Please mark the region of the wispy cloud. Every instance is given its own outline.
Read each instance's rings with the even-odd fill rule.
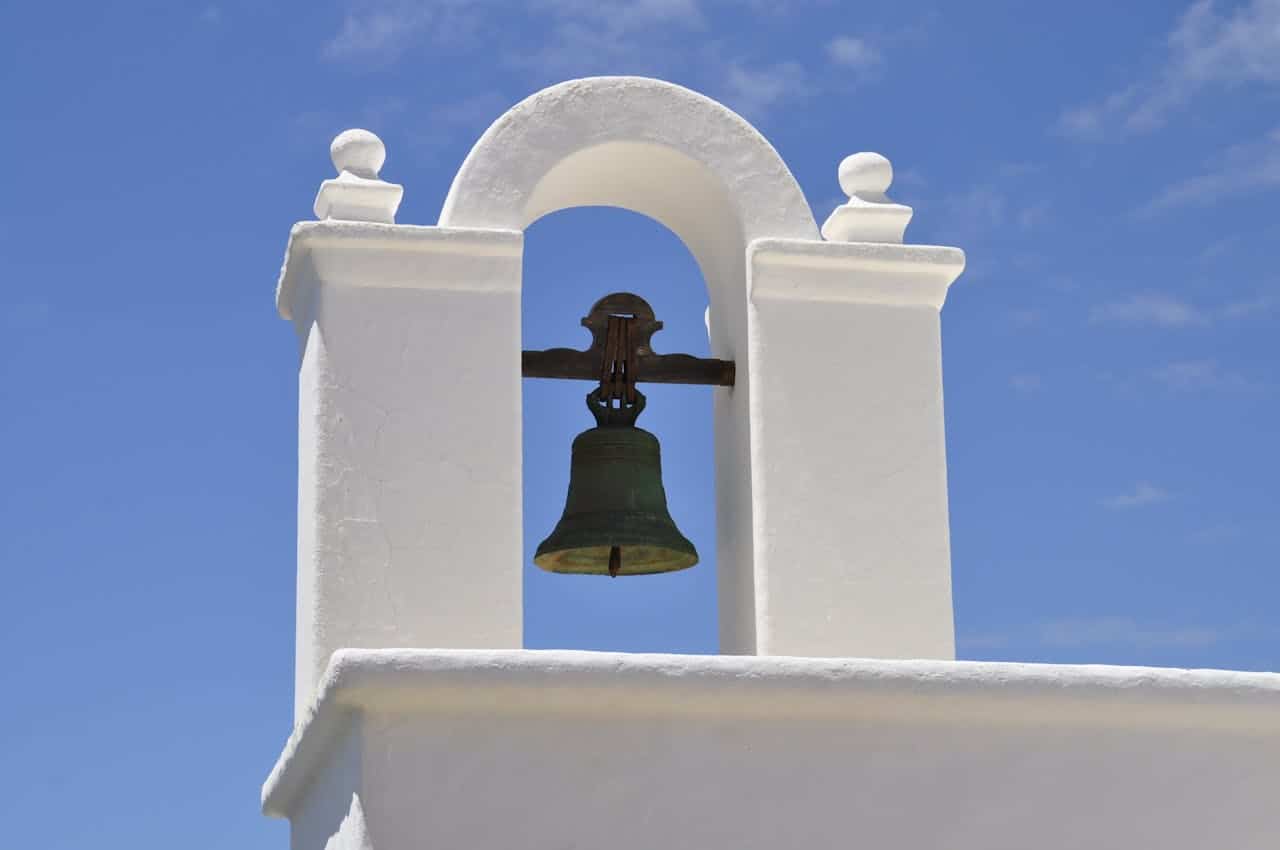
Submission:
[[[875,68],[883,62],[883,56],[879,48],[866,39],[854,36],[844,35],[831,39],[826,46],[827,57],[834,65],[857,70],[865,70]]]
[[[1221,321],[1236,321],[1269,315],[1280,308],[1280,294],[1265,293],[1254,296],[1227,301],[1216,305],[1197,305],[1171,295],[1147,292],[1134,294],[1120,299],[1098,305],[1091,309],[1089,319],[1094,324],[1120,324],[1166,328],[1183,328],[1209,325]]]
[[[1225,365],[1213,358],[1175,360],[1153,367],[1125,373],[1105,372],[1100,377],[1118,391],[1130,397],[1141,397],[1153,385],[1172,393],[1184,394],[1199,393],[1226,393],[1247,394],[1270,393],[1274,388],[1263,379],[1252,377]],[[1109,507],[1128,506],[1116,504]]]
[[[1136,210],[1138,217],[1145,217],[1180,207],[1205,206],[1230,198],[1280,188],[1280,128],[1275,128],[1261,139],[1232,146],[1214,158],[1202,172],[1194,176],[1179,180],[1168,186]]]
[[[334,61],[378,65],[394,63],[414,45],[459,51],[473,50],[480,35],[504,32],[511,27],[522,31],[535,24],[545,28],[536,39],[523,37],[495,52],[495,59],[511,66],[555,75],[569,68],[585,74],[608,62],[629,63],[651,54],[666,55],[664,47],[674,32],[701,29],[705,19],[699,0],[533,0],[525,5],[485,4],[462,0],[349,0],[339,32],[324,45],[323,54]]]
[[[732,64],[726,67],[723,96],[728,105],[749,118],[757,118],[786,98],[810,93],[808,75],[802,66],[795,62],[783,62],[754,68],[740,64]]]
[[[780,12],[777,4],[731,0],[532,0],[524,5],[487,4],[456,0],[345,0],[345,12],[336,33],[323,45],[322,54],[331,61],[356,67],[378,67],[393,64],[412,54],[431,56],[487,51],[499,72],[519,76],[521,92],[565,78],[598,74],[643,74],[682,81],[709,93],[756,121],[775,109],[819,91],[841,88],[851,74],[816,73],[820,62],[852,73],[858,82],[871,78],[884,64],[890,47],[912,42],[904,34],[838,35],[809,49],[790,56],[763,56],[758,41],[742,35],[760,26],[731,28],[709,34],[712,9],[764,26]]]
[[[1040,310],[1033,308],[1023,308],[1014,310],[1009,313],[1009,318],[1014,325],[1020,327],[1029,327],[1037,325],[1043,320],[1043,314]]]
[[[1224,9],[1212,0],[1198,0],[1186,10],[1166,38],[1164,58],[1156,72],[1092,103],[1066,110],[1060,117],[1057,126],[1062,133],[1080,139],[1097,140],[1150,131],[1165,124],[1169,116],[1209,90],[1244,84],[1280,84],[1280,0],[1254,0],[1232,9]]]
[[[349,0],[339,31],[324,45],[323,54],[331,60],[378,65],[392,64],[415,45],[458,51],[472,50],[481,34],[494,32],[498,27],[515,25],[523,29],[525,14],[547,23],[550,32],[533,46],[504,57],[539,63],[550,73],[567,64],[590,67],[601,61],[631,58],[646,47],[638,42],[642,34],[700,27],[705,20],[698,0],[533,0],[525,6],[475,3],[470,0]],[[534,45],[534,40],[522,40],[525,45]]]
[[[1035,163],[1015,161],[999,163],[990,168],[985,177],[964,188],[947,193],[932,201],[923,201],[943,222],[947,238],[963,244],[1012,234],[1037,228],[1050,218],[1051,206],[1038,192],[1034,192],[1026,183],[1042,169]]]
[[[331,60],[381,66],[393,63],[415,44],[438,46],[469,44],[479,19],[477,12],[466,0],[436,0],[432,2],[409,0],[353,0],[348,5],[339,30],[323,47],[323,55]]]
[[[1230,641],[1257,637],[1270,631],[1248,622],[1237,622],[1215,625],[1156,622],[1120,615],[1055,619],[1000,631],[957,635],[959,647],[964,651],[1005,651],[1020,648],[1033,650],[1037,648],[1063,650],[1094,649],[1127,650],[1153,650],[1204,649]]]
[[[1175,361],[1156,368],[1151,373],[1152,377],[1168,389],[1181,392],[1190,392],[1212,390],[1247,391],[1259,389],[1261,385],[1239,373],[1225,368],[1214,359],[1197,359],[1191,360]]]
[[[1162,488],[1147,482],[1139,482],[1130,490],[1101,500],[1102,505],[1111,510],[1126,510],[1138,508],[1169,501],[1173,498],[1170,493]]]
[[[1042,225],[1049,219],[1051,207],[1049,201],[1041,200],[1019,210],[1015,218],[1016,225],[1022,230],[1032,230]]]
[[[505,61],[511,67],[534,73],[543,81],[562,77],[609,73],[636,73],[681,76],[702,57],[697,51],[682,48],[687,46],[679,37],[704,29],[705,17],[701,5],[693,0],[537,0],[531,7],[550,28],[544,37],[530,39],[504,51]]]
[[[536,9],[559,18],[599,22],[601,29],[614,32],[625,32],[657,25],[679,24],[686,26],[701,26],[705,21],[704,12],[698,0],[535,0],[533,4]]]
[[[1130,617],[1111,616],[1103,617],[1059,620],[1043,623],[1038,628],[1039,642],[1045,646],[1057,648],[1077,648],[1106,646],[1145,649],[1189,648],[1203,648],[1219,643],[1225,635],[1221,629],[1205,626],[1159,625],[1142,623]]]
[[[1220,314],[1224,319],[1242,319],[1268,315],[1280,308],[1280,295],[1274,294],[1264,294],[1258,296],[1229,302],[1221,307]]]
[[[1190,533],[1187,538],[1189,542],[1200,544],[1216,544],[1235,539],[1241,536],[1241,528],[1238,524],[1218,522],[1199,529]]]
[[[1207,324],[1208,318],[1200,309],[1175,297],[1157,293],[1139,293],[1120,300],[1096,306],[1090,311],[1090,321],[1094,323],[1116,323],[1174,328]]]

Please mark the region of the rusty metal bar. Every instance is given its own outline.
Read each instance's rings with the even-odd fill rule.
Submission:
[[[736,369],[734,361],[696,357],[685,354],[657,354],[650,347],[651,336],[664,326],[655,318],[652,308],[641,297],[628,293],[614,293],[599,300],[581,323],[594,335],[592,345],[586,350],[560,348],[522,351],[522,376],[527,377],[597,381],[608,380],[602,371],[622,361],[633,383],[645,382],[724,386],[734,386]],[[615,330],[613,334],[608,333],[611,322]]]
[[[684,354],[651,354],[636,354],[636,382],[706,385],[732,387],[735,381],[735,361],[695,357]],[[600,381],[600,353],[590,349],[583,351],[565,348],[522,351],[522,373],[524,377]]]

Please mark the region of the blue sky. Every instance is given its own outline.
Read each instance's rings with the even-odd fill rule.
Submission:
[[[320,0],[309,3],[10,3],[0,35],[5,202],[0,210],[0,565],[0,633],[10,654],[0,701],[0,816],[13,846],[283,848],[287,828],[257,815],[257,789],[286,738],[291,716],[296,445],[295,339],[273,310],[273,288],[289,225],[310,213],[335,132],[364,125],[387,141],[386,178],[406,185],[400,222],[433,224],[456,168],[486,124],[528,93],[564,78],[608,72],[663,76],[721,99],[757,124],[790,164],[821,220],[839,200],[835,164],[854,150],[881,150],[898,169],[891,195],[917,209],[908,241],[963,246],[970,262],[942,313],[958,651],[966,658],[1280,669],[1277,335],[1280,323],[1280,2],[901,3],[547,0],[525,4]],[[703,565],[676,576],[613,582],[527,573],[527,645],[707,652],[716,650],[709,390],[654,388],[643,423],[662,438],[673,514],[705,555]],[[559,212],[527,232],[525,345],[582,343],[577,319],[600,293],[628,288],[649,297],[668,327],[654,341],[661,350],[705,353],[702,285],[688,252],[660,225],[621,210]],[[581,385],[526,381],[526,547],[531,549],[553,525],[563,501],[569,439],[585,426]]]

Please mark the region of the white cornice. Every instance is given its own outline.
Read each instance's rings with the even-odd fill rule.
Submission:
[[[1136,667],[967,662],[645,654],[518,650],[349,650],[334,653],[310,711],[295,729],[262,791],[264,813],[285,817],[354,711],[378,710],[427,714],[464,711],[500,714],[561,713],[615,718],[629,713],[681,716],[710,713],[721,716],[806,718],[844,716],[860,724],[890,721],[895,723],[1063,726],[1113,728],[1280,732],[1280,674]]]

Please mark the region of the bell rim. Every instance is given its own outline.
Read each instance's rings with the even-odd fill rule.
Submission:
[[[622,555],[622,567],[617,576],[640,575],[652,575],[682,571],[691,568],[700,562],[699,554],[691,542],[682,540],[689,545],[687,549],[674,546],[656,546],[650,542],[599,544],[587,546],[575,546],[558,547],[550,551],[544,551],[544,545],[540,545],[533,559],[533,563],[545,572],[568,575],[609,575],[607,568],[600,568],[599,563],[607,563],[609,547],[640,546],[676,555],[663,566],[652,568],[629,566],[635,562]],[[566,563],[558,559],[569,552],[579,552],[585,550],[598,550],[593,565],[580,568],[566,568]]]

